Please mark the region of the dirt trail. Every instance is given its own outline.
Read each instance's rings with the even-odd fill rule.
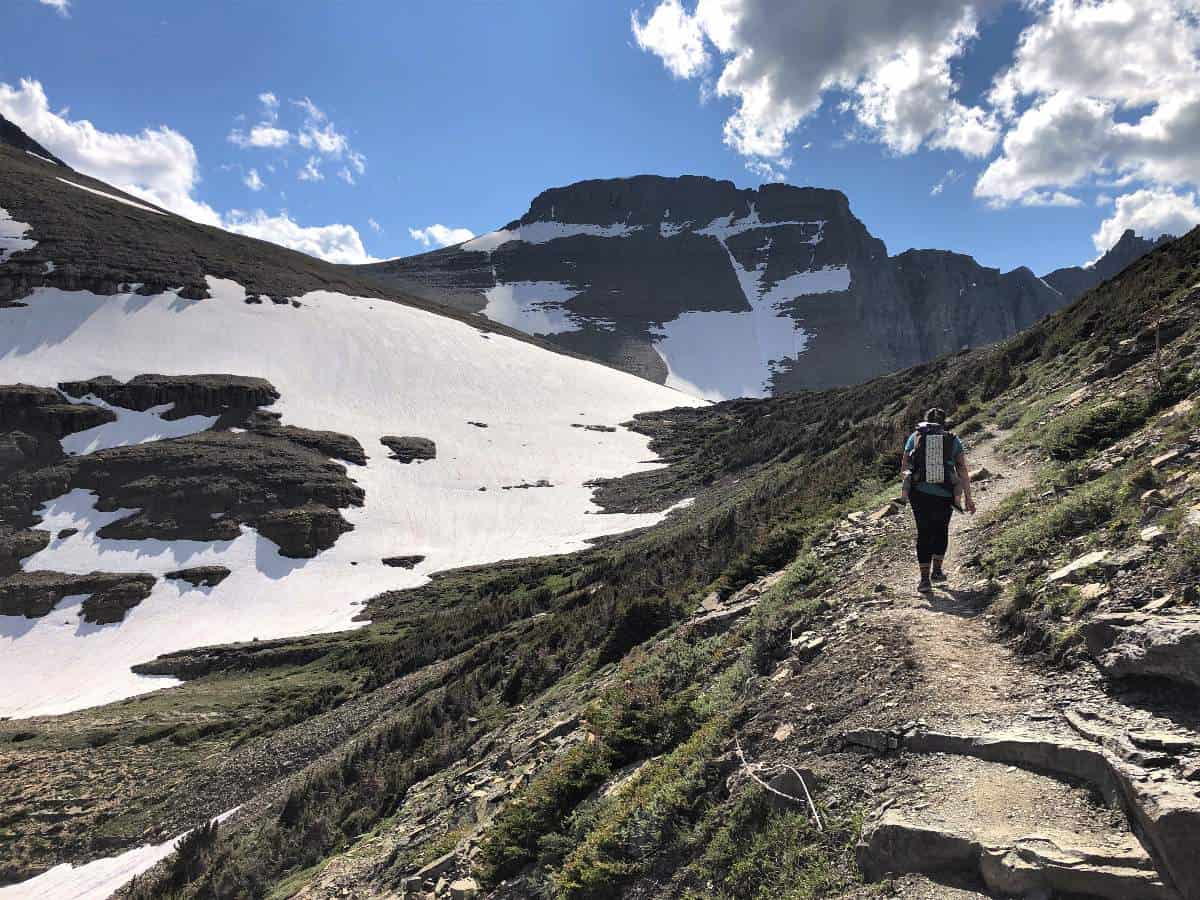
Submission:
[[[1003,435],[982,442],[967,452],[972,472],[984,467],[992,476],[975,485],[976,515],[954,514],[946,566],[949,580],[927,596],[918,593],[911,513],[887,527],[890,538],[860,567],[859,578],[893,600],[873,613],[875,620],[902,632],[917,663],[917,678],[905,705],[906,714],[937,731],[976,734],[1010,728],[1043,733],[1061,730],[1062,708],[1089,691],[1079,677],[1055,672],[1020,658],[996,636],[984,583],[962,563],[981,552],[981,525],[987,513],[1008,497],[1033,483],[1035,468],[1003,456],[996,447]],[[1029,840],[1050,841],[1058,853],[1114,851],[1137,867],[1149,863],[1120,812],[1106,807],[1095,791],[1012,766],[961,756],[914,754],[889,792],[892,815],[910,835],[966,835],[986,846],[1009,847]],[[895,885],[901,896],[917,898],[962,897],[961,889],[910,875]],[[935,853],[936,841],[921,851]]]
[[[975,730],[991,721],[1044,712],[1047,701],[1043,676],[1035,669],[1022,663],[1010,649],[995,639],[987,614],[988,598],[974,577],[967,578],[961,563],[980,551],[975,533],[984,516],[1008,496],[1033,484],[1033,469],[1003,457],[995,447],[1004,435],[999,435],[967,450],[971,471],[985,468],[993,476],[973,486],[978,512],[974,515],[955,513],[952,521],[946,567],[949,580],[927,596],[915,591],[918,574],[911,537],[916,533],[908,509],[903,510],[905,539],[900,546],[891,546],[864,569],[863,578],[885,585],[895,602],[880,614],[907,636],[922,673],[912,708],[933,727]]]

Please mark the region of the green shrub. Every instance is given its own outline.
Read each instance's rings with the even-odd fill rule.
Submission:
[[[1143,425],[1151,411],[1147,401],[1122,398],[1078,409],[1065,414],[1047,427],[1043,445],[1052,458],[1059,460],[1074,460],[1109,446]]]
[[[825,812],[825,831],[816,830],[806,809],[782,809],[758,788],[743,793],[734,803],[716,810],[699,825],[696,840],[704,850],[687,866],[679,879],[686,886],[684,900],[814,900],[821,897],[837,896],[857,883],[860,877],[852,852],[862,828],[856,820],[831,820]]]
[[[488,831],[480,848],[481,875],[486,883],[494,884],[517,873],[537,858],[539,845],[544,837],[560,829],[567,814],[610,775],[612,766],[606,750],[599,743],[584,743],[575,746],[560,756],[501,810]]]
[[[1003,570],[1015,563],[1054,553],[1063,541],[1092,531],[1109,522],[1117,509],[1117,474],[1113,473],[1097,481],[1081,486],[1060,500],[1050,502],[1035,513],[1036,503],[1007,504],[1003,507],[1009,519],[1016,520],[994,540],[985,560],[993,571]]]

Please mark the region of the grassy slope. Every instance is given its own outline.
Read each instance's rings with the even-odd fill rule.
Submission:
[[[235,721],[228,731],[196,737],[174,764],[212,777],[202,761],[284,732],[361,706],[402,679],[430,673],[357,736],[309,768],[246,826],[194,842],[161,879],[135,888],[136,896],[262,896],[275,884],[347,848],[393,814],[411,786],[459,756],[522,703],[569,689],[585,708],[596,740],[564,753],[505,806],[484,840],[479,871],[493,881],[521,872],[557,897],[605,896],[648,877],[700,895],[772,896],[770,885],[794,885],[793,897],[816,896],[855,878],[847,853],[856,825],[850,813],[819,839],[796,814],[778,811],[755,796],[730,798],[722,791],[732,732],[754,705],[739,687],[771,658],[791,622],[816,614],[810,588],[825,576],[804,552],[846,509],[863,504],[895,469],[895,448],[924,407],[937,402],[969,429],[998,418],[1018,426],[1015,439],[1068,459],[1049,468],[1059,490],[1033,519],[1013,505],[997,522],[993,573],[1006,578],[1023,558],[1002,548],[1040,546],[1038,561],[1068,552],[1064,542],[1109,526],[1124,534],[1121,500],[1079,516],[1091,493],[1106,493],[1083,469],[1106,443],[1136,431],[1170,401],[1189,392],[1200,231],[1155,252],[1069,308],[999,347],[954,356],[858,387],[643,417],[638,423],[673,467],[604,487],[601,494],[617,507],[642,508],[704,491],[695,506],[658,528],[569,556],[452,573],[415,592],[377,599],[374,624],[359,632],[300,642],[313,657],[302,665],[275,666],[253,655],[175,691],[126,703],[178,723],[149,747],[179,747],[172,737],[214,719]],[[673,629],[711,589],[725,594],[786,565],[790,575],[763,600],[749,626],[715,638]],[[160,789],[128,796],[117,822],[194,822],[198,810],[189,782],[171,786],[147,759],[147,781]],[[1054,404],[1087,376],[1124,408],[1111,429],[1055,414]],[[0,823],[0,837],[33,865],[45,864],[48,839],[19,816]],[[37,735],[12,746],[9,756],[40,744],[66,762],[79,752],[76,737],[34,727]],[[601,802],[591,792],[614,772],[651,759],[624,788]],[[1164,388],[1155,379],[1150,324],[1166,322]],[[1041,606],[1014,604],[1013,628],[1034,628]],[[126,711],[108,708],[79,717],[76,731],[85,731]],[[589,693],[592,678],[615,663],[622,676]],[[412,859],[403,859],[377,877],[397,881]],[[257,710],[249,698],[279,698]],[[1087,611],[1056,605],[1066,615]]]

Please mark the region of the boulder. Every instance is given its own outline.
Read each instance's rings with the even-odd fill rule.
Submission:
[[[201,566],[178,570],[166,573],[164,577],[168,579],[185,581],[196,587],[216,587],[231,574],[231,570],[223,566]]]
[[[436,459],[436,444],[431,440],[424,437],[387,435],[381,438],[381,443],[391,451],[391,458],[406,464],[416,461]]]
[[[1192,614],[1174,616],[1148,615],[1141,613],[1111,613],[1094,618],[1083,625],[1083,633],[1089,653],[1105,674],[1111,677],[1155,676],[1200,688],[1200,615]]]
[[[1167,532],[1162,526],[1147,526],[1139,531],[1139,538],[1142,542],[1153,545],[1164,543],[1167,541]]]
[[[450,900],[470,900],[478,895],[479,891],[479,886],[475,879],[471,878],[457,879],[449,884]]]
[[[415,555],[408,555],[388,557],[382,559],[382,563],[386,566],[407,569],[412,569],[425,560],[426,556],[414,554]]]
[[[341,534],[354,528],[336,510],[320,504],[310,503],[298,508],[275,510],[260,516],[255,523],[261,535],[278,544],[281,555],[291,558],[312,558],[322,550],[332,546]]]

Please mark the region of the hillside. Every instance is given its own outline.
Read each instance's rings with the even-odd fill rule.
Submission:
[[[12,896],[119,883],[167,858],[124,890],[132,898],[448,895],[452,880],[474,878],[495,897],[866,897],[879,877],[905,897],[964,897],[1045,890],[1111,897],[1197,897],[1196,593],[1197,385],[1191,352],[1200,334],[1200,230],[1156,249],[1127,270],[1017,337],[847,388],[633,415],[666,402],[663,388],[400,305],[310,292],[296,306],[244,303],[239,286],[206,277],[209,300],[37,289],[8,311],[2,379],[41,386],[8,389],[5,509],[25,515],[8,565],[53,564],[63,578],[21,602],[51,600],[52,616],[0,618],[10,638],[109,642],[160,608],[172,625],[229,642],[227,625],[254,622],[240,643],[171,649],[140,640],[99,677],[81,669],[75,679],[104,686],[122,664],[177,685],[103,706],[0,722],[0,763],[8,774],[1,878],[42,879],[12,886]],[[932,401],[948,407],[980,473],[982,515],[957,522],[951,587],[926,603],[913,598],[907,514],[888,503],[901,439]],[[379,440],[393,429],[436,440],[435,461],[405,463],[380,453]],[[346,370],[345,386],[282,351],[314,336]],[[49,642],[56,665],[41,669],[35,652],[15,672],[32,697],[71,663]],[[305,474],[282,491],[268,467],[237,468],[260,451]],[[289,621],[325,603],[320,634],[288,638]],[[63,629],[53,596],[96,612]],[[253,533],[277,535],[279,553],[257,538],[247,568],[234,548]],[[202,498],[214,463],[223,476],[191,513],[169,497]],[[454,359],[454,392],[423,352]],[[586,545],[584,539],[656,522],[669,506],[677,511],[655,526]],[[97,560],[128,577],[95,584]],[[669,464],[629,474],[651,451]],[[172,837],[232,812],[193,833],[172,856]],[[424,444],[397,442],[395,456],[422,454]],[[448,498],[471,506],[442,520]],[[538,382],[547,365],[570,370]]]
[[[847,196],[837,191],[769,184],[755,190],[738,190],[732,183],[699,177],[640,177],[582,182],[545,191],[533,200],[525,215],[500,229],[454,247],[357,268],[362,277],[504,323],[656,381],[717,400],[855,383],[949,353],[1006,338],[1121,270],[1153,245],[1131,235],[1092,267],[1060,270],[1044,281],[1025,268],[1003,273],[980,265],[969,256],[946,251],[912,250],[893,257],[852,212]]]

